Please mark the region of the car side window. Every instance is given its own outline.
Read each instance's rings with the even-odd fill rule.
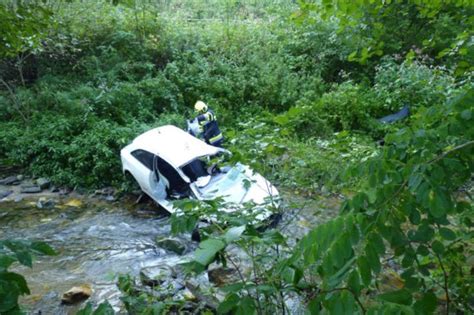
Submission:
[[[132,152],[131,153],[132,157],[133,156],[146,167],[151,170],[153,170],[153,163],[154,155],[151,153],[144,150],[139,149]]]
[[[156,156],[157,166],[160,173],[168,180],[169,184],[168,190],[178,192],[183,192],[187,190],[189,186],[184,180],[175,168],[159,156]]]

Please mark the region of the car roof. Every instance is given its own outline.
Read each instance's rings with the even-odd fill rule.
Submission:
[[[173,125],[165,125],[148,131],[140,135],[133,140],[133,149],[142,149],[150,152],[156,154],[175,166],[180,167],[199,157],[217,154],[222,150],[217,147],[211,146],[189,134],[183,130]]]

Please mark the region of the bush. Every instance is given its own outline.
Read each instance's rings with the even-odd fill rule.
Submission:
[[[323,94],[321,98],[314,104],[312,109],[314,113],[327,122],[335,131],[350,130],[368,130],[370,125],[370,121],[376,116],[378,107],[380,106],[374,98],[370,90],[363,86],[355,84],[351,81],[347,81],[335,87],[335,89],[327,93]]]
[[[423,106],[428,107],[438,103],[443,103],[453,92],[456,89],[455,80],[447,71],[441,67],[430,66],[417,61],[409,62],[405,62],[398,64],[392,59],[387,59],[377,67],[374,87],[375,97],[379,100],[381,107],[381,114],[388,114],[400,110],[403,106],[408,105],[413,109]]]

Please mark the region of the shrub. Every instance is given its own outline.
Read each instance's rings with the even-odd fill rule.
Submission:
[[[413,109],[423,106],[429,107],[437,103],[443,103],[453,92],[456,88],[455,79],[442,67],[429,66],[418,61],[409,62],[405,62],[398,64],[392,59],[387,59],[377,67],[374,87],[375,97],[379,100],[381,107],[381,114],[386,114],[400,110],[404,105],[408,105]]]

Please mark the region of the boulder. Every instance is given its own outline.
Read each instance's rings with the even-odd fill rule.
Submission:
[[[233,283],[240,281],[240,279],[238,273],[236,269],[232,268],[216,267],[218,268],[208,270],[208,275],[209,281],[219,287],[225,285]]]
[[[169,251],[173,252],[179,255],[182,255],[186,249],[186,245],[181,241],[177,239],[173,238],[160,238],[162,239],[157,239],[156,242],[157,246]]]
[[[40,187],[41,189],[45,189],[49,188],[51,183],[48,179],[44,178],[40,178],[36,180],[36,185]]]
[[[74,287],[73,287],[69,290],[63,294],[61,301],[65,304],[74,304],[85,300],[89,298],[92,294],[92,290],[90,285],[86,284],[87,285],[82,285]]]
[[[157,266],[153,266],[145,267],[140,270],[140,279],[143,285],[151,286],[152,287],[157,286],[161,284],[166,280],[172,278],[176,278],[176,273],[174,269],[170,266],[166,265],[159,265]]]
[[[21,193],[38,193],[42,191],[42,190],[39,186],[33,185],[34,186],[27,185],[29,186],[22,186],[21,189]]]

